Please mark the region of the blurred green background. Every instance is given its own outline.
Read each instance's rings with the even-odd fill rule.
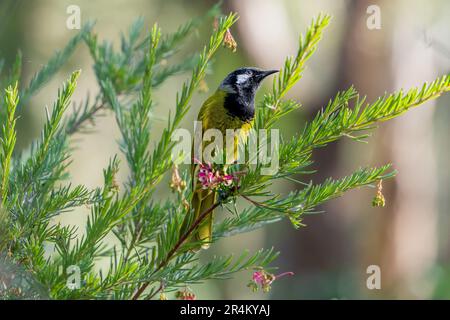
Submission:
[[[315,153],[315,167],[320,173],[308,178],[318,181],[330,176],[339,177],[361,166],[391,163],[399,172],[396,178],[385,183],[383,191],[388,204],[383,208],[373,208],[370,202],[376,190],[368,189],[354,191],[319,208],[327,213],[305,217],[306,227],[295,231],[287,220],[258,231],[224,240],[216,244],[202,255],[226,253],[272,246],[282,252],[275,264],[283,271],[294,271],[296,276],[278,280],[269,294],[253,293],[246,287],[251,272],[243,273],[228,281],[213,281],[193,288],[201,299],[269,299],[450,298],[450,150],[449,146],[450,96],[447,95],[380,127],[365,145],[343,140]],[[278,126],[286,137],[302,129],[304,123],[338,91],[353,85],[371,101],[386,92],[418,85],[450,71],[450,2],[443,0],[350,1],[338,0],[319,1],[281,0],[223,1],[223,12],[236,11],[240,17],[232,32],[239,44],[236,54],[223,48],[216,58],[211,72],[207,77],[209,92],[196,94],[191,112],[183,125],[192,131],[192,122],[201,104],[227,73],[240,66],[257,66],[263,68],[280,68],[286,56],[296,53],[298,36],[319,12],[332,13],[333,19],[315,55],[309,62],[303,78],[290,94],[290,98],[298,99],[304,106]],[[77,32],[66,28],[67,10],[68,5],[79,5],[82,22],[96,20],[95,32],[103,39],[111,39],[118,45],[121,35],[137,17],[142,16],[149,28],[156,20],[165,32],[170,32],[189,19],[203,15],[216,1],[146,0],[57,0],[1,0],[0,5],[0,54],[11,64],[18,49],[22,50],[25,82],[49,59],[55,50],[60,49]],[[102,184],[102,170],[112,155],[119,152],[117,145],[119,134],[112,115],[107,114],[100,119],[93,134],[76,136],[73,142],[75,148],[71,170],[73,182],[95,187]],[[23,109],[18,125],[18,148],[24,149],[39,135],[45,116],[44,107],[54,100],[59,85],[72,70],[81,68],[83,73],[74,97],[78,101],[85,98],[87,92],[96,93],[97,88],[87,48],[82,45],[57,77],[32,101]],[[182,75],[171,79],[156,92],[157,107],[153,138],[158,139],[169,109],[175,107],[175,94],[188,75]],[[381,30],[368,30],[366,23],[368,18],[367,7],[373,3],[381,7]],[[381,269],[381,290],[368,290],[366,286],[368,265],[378,265]],[[212,26],[205,23],[187,45],[184,52],[194,52],[200,48]],[[83,226],[88,210],[82,209],[61,216],[59,222]],[[286,183],[276,186],[280,191],[294,189],[296,185]],[[168,188],[161,188],[160,197],[166,197]],[[123,180],[127,174],[125,166],[121,172]],[[180,53],[175,59],[184,59]]]

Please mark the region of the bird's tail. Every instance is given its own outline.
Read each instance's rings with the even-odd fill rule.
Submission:
[[[200,215],[205,212],[215,204],[216,197],[216,193],[211,190],[197,190],[193,196],[192,204],[194,211],[194,221],[199,218]],[[213,217],[213,211],[206,216],[198,227],[195,231],[193,235],[193,241],[200,242],[202,249],[208,249],[212,239]]]
[[[197,177],[198,175],[198,165],[193,165],[192,174],[193,179],[192,184],[193,191],[191,203],[191,209],[189,213],[187,213],[181,228],[181,232],[187,232],[192,225],[200,216],[214,205],[216,200],[216,194],[213,190],[203,189]],[[198,242],[199,245],[196,249],[194,246],[193,250],[200,249],[200,248],[207,249],[212,241],[213,211],[207,215],[188,239],[187,242]],[[190,217],[192,213],[194,217]]]
[[[181,230],[185,233],[189,228],[203,213],[207,211],[216,204],[216,194],[213,190],[207,189],[203,189],[198,177],[200,166],[194,163],[191,170],[192,184],[191,186],[193,191],[190,211],[185,218]],[[199,248],[194,248],[193,250],[202,248],[207,249],[212,241],[213,218],[214,210],[205,217],[193,233],[189,240],[191,241],[200,243]],[[235,136],[234,147],[232,150],[232,155],[227,155],[227,160],[233,155],[234,159],[238,159],[238,143],[239,137]],[[229,166],[225,165],[224,170],[225,172]],[[190,216],[193,210],[193,217]]]

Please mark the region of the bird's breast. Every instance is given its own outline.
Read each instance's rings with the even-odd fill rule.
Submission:
[[[216,129],[221,130],[222,134],[226,134],[226,130],[229,129],[233,130],[240,129],[248,131],[252,126],[254,115],[254,110],[242,113],[241,116],[230,110],[233,110],[232,106],[228,105],[229,101],[229,95],[225,92],[218,91],[205,102],[199,115],[199,120],[202,121],[204,130],[211,129]]]

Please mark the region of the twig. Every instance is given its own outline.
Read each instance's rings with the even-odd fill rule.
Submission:
[[[106,106],[106,101],[102,101],[102,103],[95,107],[90,110],[85,115],[81,117],[70,127],[65,132],[69,135],[71,135],[75,133],[80,129],[84,122],[90,119],[92,119],[95,114]]]
[[[262,203],[256,201],[246,196],[241,194],[242,197],[248,201],[256,206],[261,207],[267,209],[274,210],[274,209]]]
[[[165,288],[164,287],[164,286],[162,281],[158,289],[152,294],[146,298],[146,300],[150,300],[151,299],[158,293]]]

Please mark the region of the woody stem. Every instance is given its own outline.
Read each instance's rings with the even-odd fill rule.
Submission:
[[[208,215],[210,215],[213,210],[217,208],[220,204],[220,202],[217,202],[201,214],[194,222],[191,226],[180,238],[174,246],[169,252],[165,258],[152,273],[152,275],[162,269],[171,259],[184,242],[187,240],[192,233]],[[143,293],[150,283],[150,280],[141,285],[132,298],[132,300],[137,300]]]

